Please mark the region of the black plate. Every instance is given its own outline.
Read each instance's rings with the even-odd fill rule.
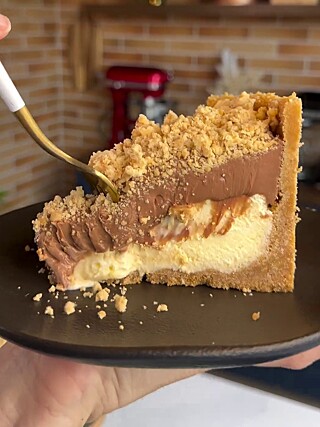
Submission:
[[[296,277],[296,291],[292,294],[261,294],[245,295],[237,291],[213,290],[204,286],[195,288],[173,287],[145,284],[133,286],[128,290],[128,311],[121,315],[109,304],[107,318],[100,320],[93,300],[82,297],[80,292],[67,292],[68,298],[78,302],[78,308],[83,311],[69,316],[63,314],[63,306],[66,301],[63,296],[56,299],[46,291],[49,287],[46,275],[37,273],[41,266],[34,251],[27,252],[23,249],[28,244],[32,246],[33,237],[31,221],[43,205],[37,204],[0,217],[1,237],[0,262],[1,279],[0,288],[0,336],[19,344],[43,352],[97,364],[136,367],[226,367],[247,365],[287,356],[312,347],[320,343],[320,214],[314,210],[303,209],[301,215],[303,220],[298,226],[298,265]],[[157,313],[154,301],[168,304],[169,312]],[[49,303],[55,310],[55,319],[42,314]],[[40,302],[35,303],[31,297],[40,292],[45,294]],[[257,311],[261,312],[261,319],[253,322],[251,314]],[[125,325],[124,331],[119,331],[119,320]],[[148,307],[145,311],[143,305]]]

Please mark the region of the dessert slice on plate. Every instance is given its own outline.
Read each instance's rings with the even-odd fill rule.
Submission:
[[[90,160],[90,165],[102,172],[117,185],[120,195],[119,204],[112,203],[107,195],[85,196],[80,187],[63,199],[57,196],[47,204],[34,222],[39,257],[46,262],[56,281],[66,289],[73,289],[101,282],[129,284],[139,283],[144,279],[152,283],[194,286],[204,284],[217,288],[264,291],[292,291],[294,286],[295,252],[296,201],[298,153],[301,130],[301,102],[294,94],[288,97],[260,93],[252,94],[243,93],[239,96],[209,96],[206,106],[199,106],[192,117],[178,116],[171,111],[160,126],[143,116],[139,117],[131,138],[115,146],[112,150],[94,153]]]

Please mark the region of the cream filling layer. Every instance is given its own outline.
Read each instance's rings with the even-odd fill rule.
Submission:
[[[142,275],[166,269],[188,273],[195,273],[211,269],[228,274],[238,271],[248,266],[259,258],[268,248],[272,225],[272,212],[268,209],[265,197],[260,195],[255,195],[250,198],[250,204],[247,210],[241,215],[235,218],[228,232],[224,234],[213,233],[206,238],[202,236],[195,235],[181,241],[169,241],[159,248],[134,244],[129,245],[125,252],[109,251],[102,253],[94,253],[87,256],[77,264],[70,279],[71,289],[93,286],[98,282],[121,279],[137,271]]]

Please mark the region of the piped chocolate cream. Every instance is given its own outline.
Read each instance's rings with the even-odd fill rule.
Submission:
[[[200,232],[205,239],[212,233],[224,234],[229,231],[235,218],[244,214],[249,205],[251,196],[262,195],[269,206],[273,205],[278,195],[278,183],[282,158],[283,144],[280,136],[275,134],[277,123],[277,106],[270,110],[264,108],[263,97],[244,94],[237,101],[226,99],[225,103],[210,101],[213,106],[200,107],[192,117],[177,116],[170,112],[161,128],[141,116],[130,140],[126,141],[110,152],[94,154],[90,162],[92,166],[104,173],[117,184],[121,196],[118,204],[114,204],[105,196],[85,196],[80,188],[63,200],[58,196],[47,205],[34,223],[40,256],[54,274],[56,281],[68,287],[70,277],[77,263],[89,254],[111,251],[125,252],[130,244],[160,247],[171,239],[178,241],[189,238],[192,227],[179,215],[206,202],[210,203],[209,223]],[[159,227],[166,218],[174,218],[175,224],[169,235],[159,235]],[[240,113],[234,116],[235,108]],[[230,119],[237,116],[237,121]]]

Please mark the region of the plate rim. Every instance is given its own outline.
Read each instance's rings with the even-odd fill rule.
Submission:
[[[221,346],[217,345],[205,346],[198,345],[192,346],[172,346],[120,347],[83,346],[83,345],[63,343],[41,339],[22,333],[17,334],[9,332],[0,327],[0,336],[14,344],[48,355],[68,358],[78,362],[84,361],[93,364],[101,364],[109,366],[128,367],[148,367],[157,368],[169,361],[172,362],[166,367],[192,367],[197,366],[208,367],[221,366],[222,359],[227,367],[234,366],[244,366],[276,360],[294,355],[312,348],[316,345],[320,345],[320,331],[282,342],[252,346],[245,345],[229,346]]]

